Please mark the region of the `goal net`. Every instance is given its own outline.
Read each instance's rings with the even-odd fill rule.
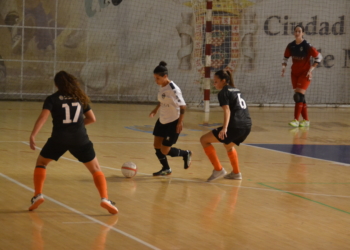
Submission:
[[[322,53],[324,60],[314,72],[313,80],[306,95],[307,102],[311,104],[350,104],[350,0],[305,0],[285,1],[263,0],[213,0],[212,17],[212,31],[210,35],[206,34],[206,23],[207,5],[205,0],[82,0],[78,1],[62,0],[43,1],[37,0],[0,0],[0,99],[30,99],[41,100],[55,91],[53,77],[56,72],[65,70],[75,75],[81,80],[82,86],[93,101],[120,102],[156,102],[158,87],[154,81],[153,70],[161,60],[168,62],[169,76],[181,89],[187,103],[201,104],[203,97],[203,87],[206,39],[211,39],[211,76],[219,69],[229,70],[233,73],[236,86],[242,91],[247,102],[253,104],[293,104],[290,76],[291,59],[285,77],[281,78],[281,65],[284,51],[288,43],[294,40],[293,27],[301,22],[306,28],[305,39]],[[211,88],[211,102],[217,103],[216,90]]]

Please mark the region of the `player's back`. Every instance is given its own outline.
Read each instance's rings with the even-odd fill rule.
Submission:
[[[246,103],[242,96],[242,94],[240,90],[236,88],[227,85],[219,92],[218,97],[220,104],[220,106],[227,105],[229,106],[231,114],[230,116],[229,127],[242,128],[249,128],[253,125],[252,124],[248,108]]]
[[[58,92],[57,92],[46,98],[43,109],[48,109],[51,111],[53,127],[52,134],[52,138],[65,144],[82,144],[89,141],[84,124],[84,113],[91,109],[89,106],[84,109],[83,105],[78,101],[69,96],[64,95]]]

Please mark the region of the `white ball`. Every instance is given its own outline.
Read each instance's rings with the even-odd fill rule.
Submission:
[[[135,176],[137,172],[137,167],[135,163],[131,162],[126,162],[122,165],[121,170],[122,173],[125,177],[130,178],[131,178]]]

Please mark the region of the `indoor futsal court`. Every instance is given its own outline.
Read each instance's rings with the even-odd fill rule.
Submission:
[[[250,107],[250,113],[254,122],[251,134],[245,142],[237,148],[243,181],[219,179],[209,183],[205,182],[211,173],[212,167],[199,142],[200,136],[222,122],[222,112],[219,107],[212,109],[208,123],[204,122],[204,113],[194,108],[187,110],[184,128],[177,145],[193,151],[193,162],[189,170],[184,170],[182,159],[170,157],[169,161],[173,174],[166,177],[152,177],[152,173],[159,169],[159,163],[154,154],[152,131],[155,120],[147,116],[153,105],[106,104],[92,103],[98,121],[86,128],[94,144],[97,156],[107,179],[110,198],[115,201],[120,213],[111,216],[99,206],[98,194],[92,182],[90,173],[67,152],[60,160],[48,166],[48,173],[44,188],[46,200],[38,209],[32,212],[27,211],[33,192],[33,169],[39,151],[29,150],[28,138],[36,117],[40,113],[42,102],[1,102],[0,167],[0,212],[1,230],[0,249],[250,249],[349,249],[350,237],[348,227],[350,220],[350,167],[349,148],[350,120],[347,108],[309,108],[314,121],[309,129],[291,129],[286,123],[292,108],[268,108]],[[120,171],[121,165],[127,161],[135,162],[138,168],[138,174],[131,179],[125,178]],[[37,138],[37,147],[42,147],[51,132],[51,125],[48,121]],[[225,169],[230,171],[230,165],[222,145],[216,144],[216,149]]]
[[[151,249],[174,250],[350,250],[350,0],[53,0],[0,0],[0,250],[142,250]],[[127,171],[133,173],[137,174],[130,178],[125,177]]]

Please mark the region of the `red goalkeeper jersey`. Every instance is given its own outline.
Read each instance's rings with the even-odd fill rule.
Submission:
[[[297,75],[304,74],[306,75],[311,66],[311,63],[310,58],[312,57],[316,59],[316,62],[320,53],[305,40],[299,44],[295,44],[297,43],[294,41],[288,44],[288,45],[285,51],[284,56],[285,60],[286,60],[290,57],[292,57],[292,61],[293,63],[291,68],[292,70],[292,74]]]

